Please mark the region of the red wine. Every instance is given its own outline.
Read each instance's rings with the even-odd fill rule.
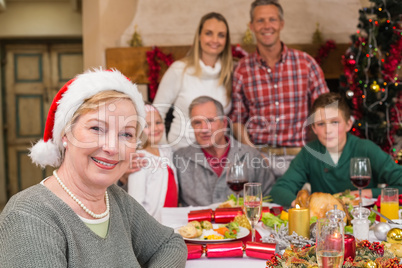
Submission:
[[[352,176],[351,179],[352,184],[356,187],[359,188],[363,188],[368,186],[370,182],[371,178],[370,176]]]
[[[244,184],[248,182],[246,181],[228,181],[227,183],[230,189],[235,192],[239,192],[239,191],[243,190]]]

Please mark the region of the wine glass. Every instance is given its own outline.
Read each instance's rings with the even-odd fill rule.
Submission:
[[[323,268],[325,267],[338,268],[342,267],[343,262],[344,258],[344,228],[343,221],[332,221],[326,218],[317,220],[316,226],[316,255],[317,259],[318,267]]]
[[[370,182],[371,178],[371,170],[370,159],[368,158],[362,157],[359,157],[355,158],[351,158],[350,163],[350,179],[353,185],[359,190],[360,206],[362,206],[362,189],[368,186]]]
[[[262,196],[261,183],[246,183],[244,186],[244,209],[246,216],[249,221],[251,226],[252,236],[252,242],[255,242],[255,226],[258,222],[260,218],[261,214],[262,206]]]
[[[242,189],[243,191],[243,188],[244,184],[248,182],[248,180],[245,174],[244,165],[245,164],[239,161],[236,161],[230,165],[227,171],[226,178],[226,182],[230,189],[235,193],[236,197],[236,206],[239,206],[239,194]]]

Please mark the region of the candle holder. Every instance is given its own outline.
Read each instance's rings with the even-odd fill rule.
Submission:
[[[349,234],[345,234],[344,237],[344,260],[346,260],[349,256],[353,261],[356,255],[356,244],[355,237]]]

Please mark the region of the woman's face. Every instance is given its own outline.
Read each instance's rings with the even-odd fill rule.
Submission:
[[[345,119],[342,111],[334,107],[329,108],[319,108],[314,114],[314,122],[312,128],[317,137],[322,144],[331,152],[341,152],[346,144],[347,136],[347,132],[351,129],[352,125],[352,119],[346,120]]]
[[[129,167],[130,154],[136,152],[136,140],[137,114],[133,104],[130,100],[121,100],[120,102],[112,101],[100,106],[98,110],[89,112],[80,116],[70,132],[67,132],[63,140],[68,142],[63,163],[70,171],[75,172],[76,178],[80,179],[86,184],[99,186],[99,188],[105,188],[111,185],[118,180]]]
[[[163,136],[164,130],[164,124],[162,119],[158,111],[156,111],[152,110],[152,111],[147,112],[146,119],[147,126],[144,128],[144,132],[147,136],[147,140],[151,145],[155,145],[159,143]]]
[[[205,21],[202,28],[199,38],[200,40],[200,44],[202,52],[202,56],[208,55],[211,56],[218,57],[223,50],[224,50],[227,38],[227,29],[225,23],[214,18]]]

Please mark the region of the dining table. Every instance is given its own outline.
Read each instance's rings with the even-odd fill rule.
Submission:
[[[211,268],[223,268],[221,267],[242,268],[246,267],[249,268],[265,268],[267,259],[261,259],[249,257],[244,252],[243,257],[231,258],[209,258],[203,254],[200,258],[187,260],[186,267],[191,268],[202,268],[206,267]],[[167,208],[162,208],[161,219],[161,223],[176,230],[182,226],[186,225],[188,222],[188,214],[190,211],[194,211],[206,209],[216,209],[219,204],[213,204],[209,206],[201,206],[197,207],[191,206],[187,207]],[[259,222],[256,226],[256,242],[262,242],[262,238],[270,234],[269,228],[265,227],[263,223]],[[373,230],[370,230],[369,235],[369,242],[378,241],[374,234]],[[276,204],[266,203],[263,205],[272,208],[280,206]],[[251,240],[251,233],[250,235],[240,240],[244,243]]]
[[[204,267],[213,268],[223,268],[221,267],[242,268],[246,267],[249,268],[265,268],[267,259],[261,259],[249,257],[244,253],[243,257],[229,258],[207,258],[204,253],[201,257],[202,258],[187,260],[186,267],[191,268],[206,268]],[[203,206],[195,207],[191,206],[187,207],[167,208],[162,208],[161,219],[161,223],[166,226],[170,227],[177,230],[178,228],[187,224],[188,222],[188,214],[190,211],[208,209],[215,209],[218,205],[214,204],[210,206]],[[256,242],[262,242],[261,239],[262,236],[268,232],[264,229],[261,222],[256,225]],[[248,236],[242,239],[243,243],[251,240],[251,233]],[[274,204],[270,204],[267,206],[273,207],[278,205]]]

